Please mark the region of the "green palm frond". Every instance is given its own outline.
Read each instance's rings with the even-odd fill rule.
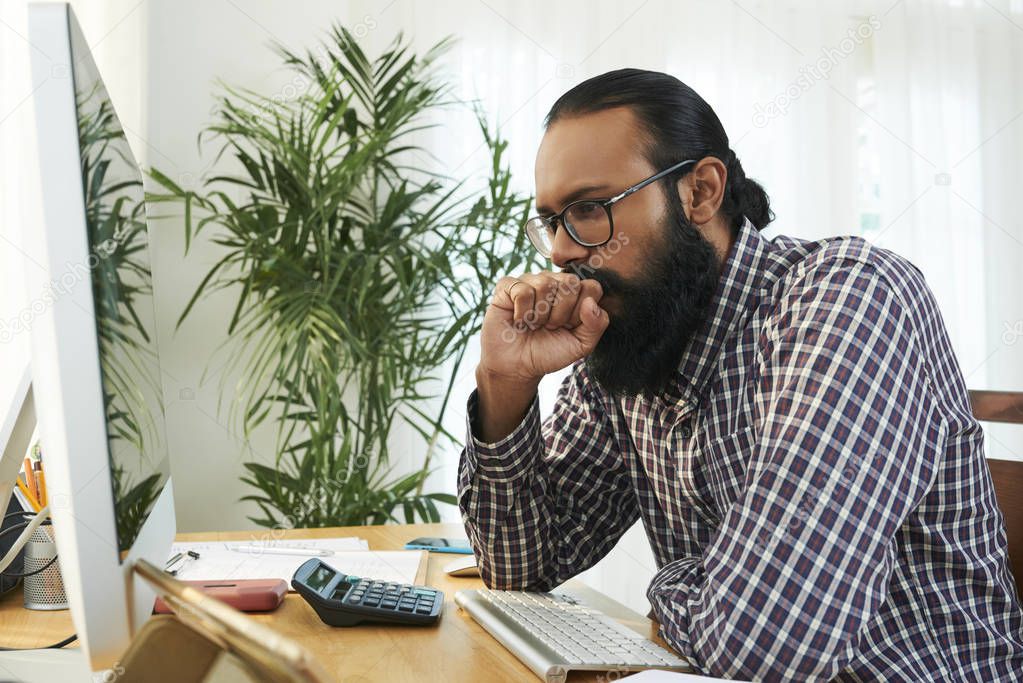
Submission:
[[[492,282],[502,274],[533,266],[533,252],[520,229],[532,198],[514,193],[503,156],[508,144],[476,114],[493,160],[485,192],[473,197],[465,183],[409,162],[430,156],[412,141],[426,127],[424,114],[449,104],[449,88],[437,74],[436,63],[451,43],[447,39],[419,57],[401,35],[378,57],[368,57],[345,27],[334,26],[327,41],[304,54],[278,48],[281,58],[307,86],[290,102],[223,85],[215,121],[200,137],[201,143],[217,143],[215,159],[233,159],[237,171],[205,178],[201,191],[187,191],[154,168],[150,174],[162,190],[149,199],[184,206],[186,251],[201,235],[218,248],[221,258],[210,268],[182,312],[179,325],[208,294],[226,288],[236,296],[227,329],[232,337],[222,377],[235,379],[232,416],[247,434],[269,420],[276,426],[277,440],[273,464],[248,462],[243,480],[257,491],[246,497],[263,512],[257,524],[316,526],[440,519],[436,503],[455,503],[449,494],[423,492],[435,451],[454,442],[442,420],[469,340],[479,330]],[[424,438],[423,467],[402,477],[393,473],[387,441],[397,422],[408,423]],[[439,379],[447,389],[438,397],[427,389]],[[439,397],[441,409],[431,413],[426,407]]]

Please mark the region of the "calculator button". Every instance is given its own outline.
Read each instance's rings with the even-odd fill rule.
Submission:
[[[430,614],[432,610],[432,607],[422,606],[418,606],[415,611],[419,614]]]
[[[410,613],[413,612],[413,607],[414,606],[403,603],[398,606],[399,611],[408,612]]]
[[[395,609],[397,605],[396,601],[390,600],[385,600],[381,603],[381,607],[388,609]]]
[[[364,605],[371,607],[376,607],[379,603],[379,598],[367,597],[363,602]]]

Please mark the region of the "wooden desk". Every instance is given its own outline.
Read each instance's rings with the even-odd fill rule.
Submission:
[[[442,567],[458,556],[431,553],[426,583],[445,592],[444,614],[436,627],[368,626],[335,629],[324,625],[300,596],[290,592],[281,607],[273,613],[251,615],[306,647],[337,680],[353,683],[377,681],[418,683],[425,680],[462,681],[535,681],[539,680],[454,603],[455,591],[483,586],[479,578],[453,578],[443,574]],[[0,644],[9,647],[37,647],[55,643],[74,631],[69,612],[37,612],[23,609],[21,590],[17,589],[0,599]],[[401,549],[406,542],[418,536],[464,536],[464,531],[459,524],[419,524],[274,531],[272,538],[306,539],[333,536],[358,536],[367,540],[371,549],[384,550]],[[638,632],[663,644],[656,636],[656,624],[578,582],[570,582],[570,591]],[[271,538],[269,529],[255,531],[187,533],[177,535],[180,541],[243,540],[255,541]],[[605,681],[607,676],[572,674],[570,681]]]

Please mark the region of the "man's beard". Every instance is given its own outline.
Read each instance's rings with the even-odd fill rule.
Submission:
[[[611,316],[610,323],[594,350],[585,360],[589,375],[614,397],[644,395],[652,397],[660,393],[677,370],[687,345],[706,319],[719,279],[719,261],[713,247],[685,217],[679,199],[673,198],[661,224],[663,243],[652,248],[644,275],[629,282],[607,269],[597,269],[584,275],[601,283],[604,296],[613,295],[618,313]]]

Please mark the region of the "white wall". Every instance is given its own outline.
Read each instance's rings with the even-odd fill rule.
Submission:
[[[704,0],[632,2],[391,1],[151,0],[85,0],[74,3],[136,155],[188,186],[210,169],[196,146],[196,134],[209,121],[217,80],[275,95],[290,81],[267,45],[274,40],[293,48],[312,45],[336,19],[358,32],[372,55],[403,29],[421,50],[452,32],[461,40],[444,62],[461,98],[479,98],[511,142],[510,159],[520,189],[530,191],[542,116],[560,93],[586,77],[625,65],[670,71],[695,88],[716,108],[747,171],[766,185],[779,218],[771,232],[807,237],[860,233],[907,256],[923,268],[941,304],[963,371],[971,388],[1023,388],[1023,230],[1013,199],[1023,163],[1023,89],[1018,87],[1023,61],[1016,24],[1023,24],[1018,2],[967,3],[912,0],[901,2],[814,3],[807,0],[725,3]],[[179,526],[182,530],[246,528],[250,508],[237,499],[249,491],[238,480],[243,460],[272,457],[269,432],[245,445],[217,405],[233,398],[216,383],[232,294],[202,302],[177,333],[173,324],[217,250],[202,243],[185,259],[180,220],[154,223],[154,278]],[[11,319],[23,298],[14,226],[31,160],[7,153],[24,143],[27,47],[10,28],[19,26],[21,3],[4,3],[1,127],[3,154],[3,319]],[[638,607],[654,564],[641,529],[635,529],[588,580]],[[470,175],[484,163],[469,110],[452,109],[439,128],[420,138],[451,173]],[[991,455],[1023,457],[1023,438],[1003,427],[988,431]],[[460,430],[463,398],[472,385],[470,357],[449,421]],[[433,488],[453,489],[456,454],[449,452]],[[411,434],[398,434],[394,447],[414,463],[422,448]],[[869,37],[845,50],[848,32],[864,25],[872,14],[878,20]],[[833,58],[826,77],[807,77],[807,68],[829,53]],[[2,347],[5,362],[23,353],[24,338]],[[757,113],[768,103],[785,103],[785,112],[765,119]],[[549,403],[555,378],[543,390]]]

